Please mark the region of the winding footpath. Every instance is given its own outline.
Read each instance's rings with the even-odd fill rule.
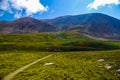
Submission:
[[[32,65],[33,65],[39,62],[40,61],[45,59],[53,55],[52,53],[51,55],[49,55],[40,59],[37,60],[29,64],[24,66],[13,72],[4,77],[3,80],[10,80],[16,75],[26,69]]]

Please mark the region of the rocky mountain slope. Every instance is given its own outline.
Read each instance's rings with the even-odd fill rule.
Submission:
[[[26,18],[23,18],[9,22],[5,21],[1,21],[0,24],[0,33],[26,33],[41,32],[52,32],[56,31],[56,28],[53,26],[43,21],[28,17],[24,17]]]
[[[107,15],[99,13],[92,13],[88,14],[85,14],[73,16],[64,16],[52,19],[40,20],[38,20],[33,18],[27,17],[12,21],[0,21],[0,33],[31,33],[38,32],[36,33],[43,32],[47,32],[64,31],[76,30],[82,35],[98,38],[109,39],[111,39],[120,40],[120,20],[117,19]]]
[[[77,30],[83,34],[84,35],[92,36],[94,37],[98,37],[110,39],[120,39],[120,20],[117,19],[104,14],[98,13],[90,13],[92,14],[87,14],[72,16],[66,16],[60,17],[53,19],[45,20],[49,23],[57,27],[61,30]]]

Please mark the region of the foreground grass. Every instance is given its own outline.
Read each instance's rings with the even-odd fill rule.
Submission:
[[[3,78],[3,77],[11,72],[12,72],[21,67],[22,67],[27,64],[32,62],[45,56],[49,55],[51,53],[45,52],[26,52],[22,51],[24,52],[0,52],[0,79]]]
[[[63,52],[59,54],[54,55],[54,56],[40,62],[35,65],[34,65],[22,72],[16,76],[15,76],[13,80],[120,80],[120,78],[116,76],[116,71],[119,67],[120,69],[120,50],[115,50],[113,51],[100,51],[82,52]],[[56,65],[47,66],[43,66],[45,62],[46,63],[50,63],[48,62],[54,62],[55,64]],[[110,69],[106,69],[105,66],[112,66],[112,68]],[[99,59],[103,59],[106,61],[102,62],[98,62]]]

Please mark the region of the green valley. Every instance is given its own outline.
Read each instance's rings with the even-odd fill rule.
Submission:
[[[12,72],[36,60],[44,57],[50,54],[54,55],[50,57],[37,63],[36,64],[31,66],[25,70],[17,74],[13,79],[14,80],[118,80],[120,79],[117,75],[117,71],[120,67],[120,43],[119,41],[97,40],[86,37],[81,35],[76,31],[71,31],[67,32],[58,32],[46,33],[42,33],[36,34],[38,33],[22,34],[1,34],[0,37],[0,79],[2,79],[7,75]],[[52,63],[50,62],[54,62],[54,65],[44,66],[45,63]],[[98,59],[104,59],[104,61],[99,63]],[[106,66],[111,66],[110,69],[107,69]]]

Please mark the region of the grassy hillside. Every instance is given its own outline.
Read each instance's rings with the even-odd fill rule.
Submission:
[[[92,39],[81,35],[76,31],[71,31],[69,32],[64,32],[48,33],[42,33],[36,34],[38,33],[34,34],[36,33],[30,34],[4,34],[0,35],[0,51],[22,51],[20,50],[25,51],[52,51],[51,48],[61,49],[59,50],[61,51],[84,51],[88,50],[86,51],[99,50],[107,50],[116,49],[120,48],[118,45],[118,43],[120,44],[118,41],[117,44],[112,44],[115,42],[101,41]]]

